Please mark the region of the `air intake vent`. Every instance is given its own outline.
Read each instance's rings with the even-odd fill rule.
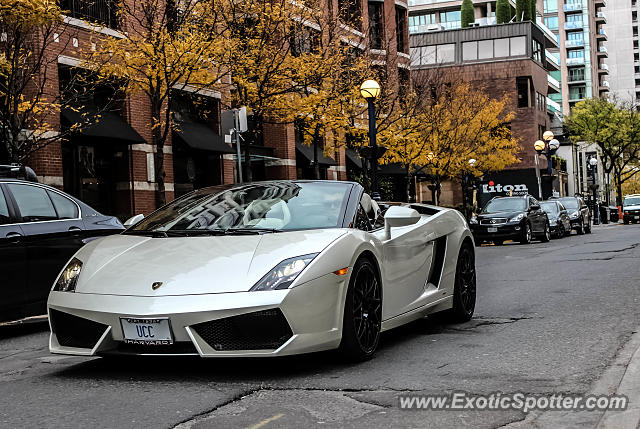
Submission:
[[[434,250],[432,260],[431,269],[431,273],[429,277],[429,282],[439,288],[439,284],[445,260],[447,237],[443,236],[435,240]]]
[[[50,312],[50,319],[53,333],[55,334],[59,344],[65,347],[70,347],[92,349],[96,344],[107,328],[107,325],[96,322],[80,317],[52,309]]]
[[[293,334],[291,329],[280,309],[270,309],[201,323],[191,326],[195,331],[209,346],[218,351],[233,350],[262,350],[277,349],[289,339]]]

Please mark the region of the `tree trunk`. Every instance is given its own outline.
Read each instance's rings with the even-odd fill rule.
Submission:
[[[406,188],[406,192],[407,202],[410,203],[411,201],[411,178],[410,169],[408,165],[406,168],[406,173],[407,173],[406,177],[407,179]]]
[[[436,175],[436,190],[435,197],[436,197],[435,201],[435,205],[439,206],[440,205],[441,187],[440,179],[439,175]]]
[[[616,205],[618,206],[622,206],[623,201],[622,188],[621,175],[622,174],[617,171],[613,174],[615,174],[616,186]]]
[[[313,155],[314,175],[314,179],[319,180],[320,178],[320,169],[318,161],[319,137],[319,127],[317,124],[314,130],[313,141]]]
[[[152,144],[155,148],[154,161],[155,177],[155,181],[157,185],[156,196],[156,208],[160,207],[166,204],[165,185],[164,154],[164,140],[162,137],[162,128],[159,124],[161,123],[161,112],[162,106],[160,101],[152,101],[151,105],[153,126],[152,131]]]

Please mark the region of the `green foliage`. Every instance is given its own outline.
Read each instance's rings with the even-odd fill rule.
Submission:
[[[496,5],[496,20],[498,24],[508,23],[511,19],[512,15],[511,12],[511,8],[509,4],[508,0],[497,0]]]
[[[468,27],[470,25],[475,21],[475,16],[473,4],[471,0],[463,0],[461,7],[461,24],[462,28]]]
[[[516,21],[527,21],[531,20],[531,11],[530,0],[516,0]]]
[[[535,22],[536,22],[537,8],[537,0],[530,0],[530,6],[531,10],[530,15],[532,21]]]

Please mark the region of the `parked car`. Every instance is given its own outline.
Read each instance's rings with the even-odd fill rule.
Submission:
[[[624,197],[623,204],[623,224],[635,223],[640,222],[640,194],[632,194]]]
[[[4,287],[2,300],[0,300],[0,321],[13,320],[24,317],[46,313],[46,298],[57,276],[72,255],[87,242],[98,237],[121,232],[125,228],[115,217],[105,216],[73,197],[50,186],[22,180],[0,178],[0,270]]]
[[[477,245],[479,245],[484,241],[491,241],[497,245],[501,245],[506,240],[515,240],[527,245],[535,236],[544,242],[549,242],[551,236],[549,219],[537,200],[530,195],[502,197],[495,197],[488,202],[478,215],[472,218],[469,223]]]
[[[554,200],[540,202],[542,208],[547,214],[549,221],[552,234],[558,239],[571,234],[571,225],[568,213],[566,209],[560,201]]]
[[[560,201],[567,210],[571,224],[571,228],[576,230],[578,234],[591,233],[592,215],[590,210],[581,197],[561,197],[551,199]]]
[[[357,183],[329,181],[267,181],[241,185],[228,185],[199,189],[162,207],[121,234],[88,244],[78,251],[61,274],[47,301],[51,325],[50,350],[54,353],[81,355],[123,354],[198,355],[205,357],[280,356],[337,348],[350,359],[366,359],[375,353],[381,332],[435,312],[446,311],[450,320],[467,321],[473,316],[476,291],[475,260],[471,234],[463,217],[456,210],[418,204],[405,204],[382,210]]]

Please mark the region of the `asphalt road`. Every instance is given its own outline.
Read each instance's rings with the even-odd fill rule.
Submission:
[[[461,390],[475,394],[495,392],[562,393],[584,393],[598,379],[640,323],[640,313],[637,308],[640,297],[640,225],[595,227],[592,234],[525,246],[510,243],[477,249],[478,299],[475,319],[463,325],[445,325],[433,319],[424,319],[385,334],[375,359],[361,364],[344,364],[332,352],[282,359],[218,360],[181,359],[127,359],[115,361],[49,355],[46,347],[48,334],[42,324],[20,327],[0,328],[0,428],[50,427],[89,428],[170,427],[192,428],[373,427],[499,427],[526,417],[521,411],[405,411],[398,408],[398,395],[404,393],[448,393]]]

